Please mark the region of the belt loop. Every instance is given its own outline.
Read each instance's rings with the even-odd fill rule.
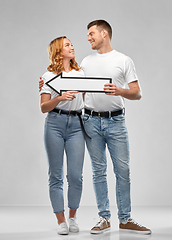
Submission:
[[[122,111],[125,116],[125,108],[123,108],[123,111]]]
[[[91,110],[91,118],[92,116],[93,110]]]
[[[61,108],[59,111],[59,116],[61,113]]]
[[[111,111],[109,111],[109,118],[111,118]]]

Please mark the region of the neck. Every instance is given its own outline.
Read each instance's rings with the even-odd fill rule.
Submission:
[[[107,53],[112,51],[113,49],[111,45],[111,42],[109,41],[105,43],[98,49],[97,48],[97,53],[102,54]]]
[[[70,59],[63,59],[63,64],[65,73],[66,72],[70,72],[71,71],[70,64]]]

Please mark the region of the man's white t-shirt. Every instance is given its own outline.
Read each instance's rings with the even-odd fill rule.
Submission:
[[[84,108],[84,104],[83,100],[82,93],[77,93],[75,94],[76,98],[71,101],[62,101],[55,107],[58,109],[60,109],[70,111],[70,110],[74,111],[78,111]],[[56,97],[60,95],[55,91],[45,84],[47,81],[57,76],[55,73],[47,71],[43,74],[42,79],[44,80],[44,84],[40,92],[40,95],[44,93],[52,94],[51,95],[51,99],[55,98]],[[82,70],[78,71],[73,70],[67,73],[65,72],[62,72],[62,75],[65,77],[84,77],[84,73]],[[74,81],[72,78],[71,81]],[[58,79],[57,80],[58,82]]]
[[[125,88],[128,83],[138,80],[137,74],[136,73],[134,64],[131,58],[115,50],[111,50],[113,51],[103,54],[97,54],[90,55],[84,58],[81,64],[82,69],[86,77],[101,77],[112,78],[112,83],[116,85],[117,87],[121,88]],[[124,101],[123,97],[119,96],[115,96],[107,95],[104,93],[86,93],[85,98],[85,108],[96,111],[113,111],[125,108],[124,107]]]

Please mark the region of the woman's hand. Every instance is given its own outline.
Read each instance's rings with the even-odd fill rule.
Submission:
[[[63,93],[61,97],[59,96],[62,102],[63,101],[71,101],[75,98],[77,97],[73,94],[78,93],[78,91],[65,91],[67,92]],[[40,77],[39,86],[39,90],[40,92],[44,84],[44,79],[43,81],[42,77]]]
[[[60,96],[61,101],[72,101],[75,97],[76,99],[75,93],[78,93],[78,91],[65,91],[67,92],[63,93],[61,97]]]
[[[41,95],[40,103],[41,111],[44,113],[48,112],[52,110],[62,101],[72,101],[75,97],[76,99],[75,93],[78,93],[78,91],[68,91],[64,93],[63,92],[62,96],[58,96],[52,99],[51,98],[51,94],[44,93],[42,94]]]

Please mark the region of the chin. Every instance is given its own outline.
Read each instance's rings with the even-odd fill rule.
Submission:
[[[95,50],[96,50],[96,46],[92,46],[92,49]]]

